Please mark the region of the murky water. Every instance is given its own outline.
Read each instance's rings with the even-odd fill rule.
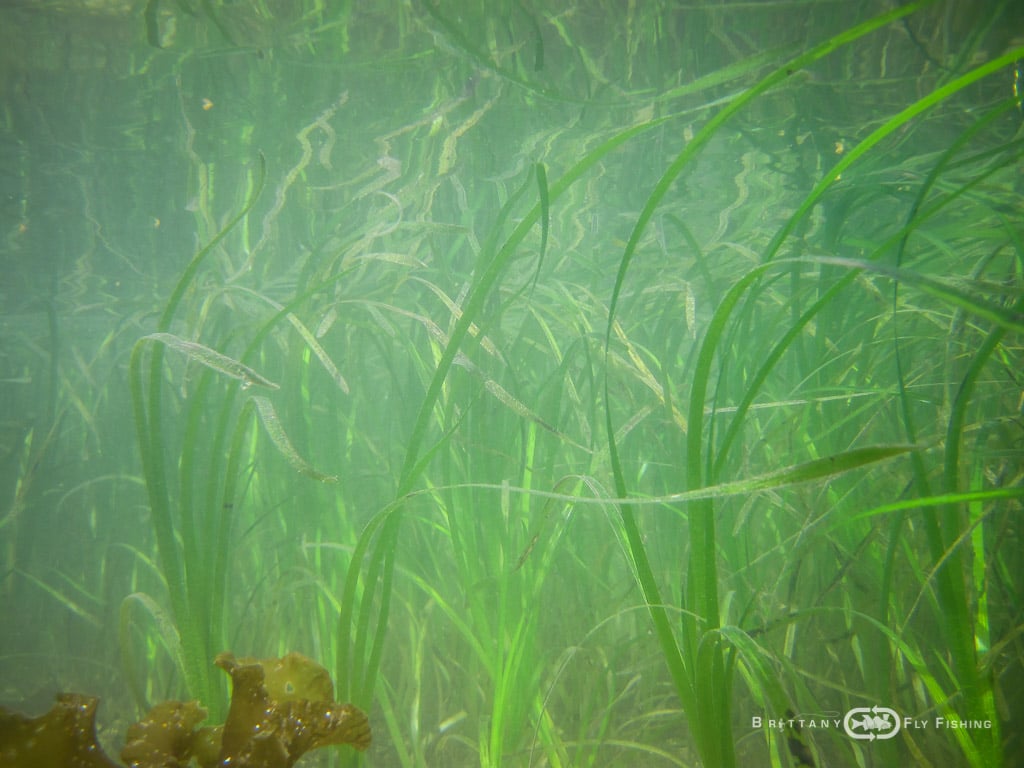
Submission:
[[[222,722],[230,695],[216,655],[276,657],[298,650],[328,668],[338,699],[366,709],[374,735],[363,765],[777,765],[1016,764],[1020,707],[1022,258],[1020,77],[1024,20],[1014,3],[839,3],[189,2],[8,3],[0,12],[2,216],[0,330],[0,704],[38,715],[60,690],[100,695],[100,741],[116,756],[126,728],[156,701],[197,698]],[[302,764],[356,764],[350,747],[326,747]]]

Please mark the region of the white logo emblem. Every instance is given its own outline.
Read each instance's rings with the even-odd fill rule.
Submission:
[[[848,736],[854,739],[867,740],[881,740],[890,739],[897,735],[900,730],[901,724],[898,714],[891,708],[875,706],[870,708],[865,707],[853,708],[846,713],[843,722],[844,729]]]

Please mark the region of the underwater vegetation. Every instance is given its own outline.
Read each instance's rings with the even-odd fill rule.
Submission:
[[[132,15],[104,3],[104,17],[0,11],[0,54],[17,78],[1,131],[12,194],[3,291],[0,548],[0,634],[0,699],[12,709],[41,712],[58,689],[96,692],[105,703],[96,733],[96,699],[68,697],[39,719],[4,714],[4,745],[44,728],[55,756],[23,752],[18,760],[60,759],[100,744],[127,764],[290,765],[315,747],[344,741],[358,748],[310,752],[301,765],[425,766],[1010,766],[1020,764],[1024,710],[1024,422],[1023,9],[1013,2],[529,2],[266,3],[148,3]],[[10,38],[14,22],[47,31],[32,39],[71,40],[61,57]],[[328,663],[293,670],[292,647]],[[222,676],[208,663],[223,647],[274,660],[217,656]],[[64,103],[102,105],[70,120]],[[82,40],[75,23],[111,36]]]
[[[348,744],[361,751],[371,746],[370,726],[365,714],[352,705],[333,702],[333,686],[325,669],[308,658],[293,652],[279,659],[236,659],[230,652],[219,655],[215,661],[232,679],[232,699],[224,725],[199,727],[208,714],[197,702],[168,701],[157,704],[138,722],[128,728],[120,759],[133,768],[170,768],[192,765],[208,768],[227,765],[248,768],[290,768],[308,751],[327,746]],[[60,694],[53,709],[33,719],[0,708],[0,758],[6,768],[107,768],[119,765],[104,754],[96,736],[97,698],[78,694]]]

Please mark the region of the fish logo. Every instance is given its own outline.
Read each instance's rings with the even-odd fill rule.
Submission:
[[[861,740],[880,740],[891,739],[897,735],[901,727],[900,718],[893,709],[876,706],[869,708],[865,707],[853,708],[846,713],[843,722],[844,730],[850,738]]]

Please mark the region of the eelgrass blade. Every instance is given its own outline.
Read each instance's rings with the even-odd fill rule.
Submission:
[[[346,680],[354,702],[368,704],[374,688],[388,614],[390,577],[401,518],[399,504],[411,491],[427,459],[421,453],[435,405],[452,365],[498,278],[540,215],[539,201],[515,227],[499,250],[489,244],[481,254],[476,275],[465,304],[448,338],[422,401],[407,443],[404,462],[400,473],[395,505],[374,517],[361,534],[347,573],[339,621],[338,656],[338,677]],[[611,137],[581,159],[549,188],[549,205],[607,155],[633,138],[666,122],[670,118],[662,117],[634,126]],[[368,660],[364,655],[369,641],[371,607],[379,594],[381,602],[376,615],[378,624]],[[369,554],[370,560],[364,588],[358,606],[356,600],[363,561]],[[515,194],[498,214],[498,221],[503,223],[517,198]],[[445,443],[447,435],[438,440],[435,449]],[[496,230],[489,242],[498,242]]]
[[[211,0],[199,0],[200,6],[204,12],[227,43],[234,48],[238,46],[224,20],[221,18],[221,14],[214,6]]]
[[[535,165],[538,186],[541,222],[541,243],[537,267],[533,283],[535,287],[541,271],[547,247],[549,227],[549,195],[547,178],[544,164],[540,162]]]
[[[719,69],[698,77],[691,81],[659,92],[656,97],[656,101],[672,101],[681,97],[721,86],[749,75],[775,63],[783,56],[793,53],[793,46],[785,46],[768,49],[752,55],[738,62],[724,66]]]
[[[141,340],[134,345],[129,364],[129,381],[138,440],[150,506],[150,512],[161,566],[175,620],[183,634],[189,623],[189,608],[184,576],[166,484],[160,413],[150,408],[143,394],[143,351],[147,345]],[[201,696],[206,693],[199,676],[188,664],[188,650],[182,656],[186,663],[182,670],[191,695]],[[153,354],[163,346],[153,348]],[[193,646],[190,651],[200,650]]]
[[[155,333],[142,337],[143,339],[159,342],[186,355],[191,359],[211,369],[235,379],[241,381],[244,389],[254,385],[274,390],[280,389],[279,385],[269,380],[251,368],[234,359],[222,354],[211,348],[196,342],[188,341],[169,333]]]
[[[829,287],[819,298],[790,325],[764,358],[756,372],[752,377],[735,409],[735,414],[724,434],[718,447],[717,457],[711,463],[708,480],[712,481],[717,478],[725,463],[734,440],[738,437],[744,423],[744,418],[769,375],[791,344],[795,341],[817,314],[830,304],[856,277],[857,272],[850,272]]]
[[[223,494],[218,503],[214,502],[213,507],[216,511],[215,519],[210,525],[212,547],[210,555],[213,562],[211,570],[212,593],[210,614],[211,629],[216,630],[223,626],[224,608],[227,595],[228,571],[231,549],[229,545],[235,515],[237,488],[240,471],[246,448],[246,439],[252,420],[251,398],[243,407],[238,417],[228,451],[228,458],[225,466]]]
[[[215,703],[215,687],[212,682],[204,634],[193,612],[178,544],[175,535],[175,526],[167,484],[162,423],[163,344],[151,345],[148,381],[143,377],[143,350],[147,345],[141,339],[133,347],[129,364],[129,380],[135,426],[160,561],[164,574],[173,613],[182,641],[183,674],[190,695],[211,706]],[[266,179],[266,162],[261,152],[257,173],[252,183],[251,193],[242,209],[224,225],[214,238],[195,254],[179,279],[157,323],[157,333],[168,332],[181,300],[206,258],[248,214],[261,194]]]
[[[818,607],[800,610],[797,615],[826,614],[839,611],[869,623],[897,650],[913,669],[916,676],[922,683],[939,710],[951,720],[961,719],[952,706],[953,702],[959,698],[961,691],[948,692],[929,668],[924,655],[920,649],[912,645],[912,640],[905,635],[880,622],[874,617],[847,607],[839,608]],[[977,768],[986,768],[1003,764],[1000,752],[983,754],[971,737],[972,729],[956,728],[953,732],[967,765]]]
[[[290,465],[301,474],[323,483],[337,483],[338,477],[326,474],[316,469],[298,454],[287,435],[273,405],[270,400],[262,396],[251,396],[251,400],[255,405],[263,426],[274,445]]]
[[[779,675],[776,668],[778,661],[749,634],[738,627],[724,625],[715,631],[715,635],[724,639],[734,650],[748,689],[754,697],[768,712],[785,712],[790,709],[790,701],[779,679]]]
[[[133,608],[138,608],[148,615],[157,632],[157,637],[172,660],[176,669],[184,671],[185,665],[179,632],[172,617],[147,593],[135,592],[122,599],[119,609],[119,627],[118,634],[122,669],[135,696],[137,706],[141,709],[148,709],[151,703],[146,700],[141,684],[136,675],[136,663],[134,657],[135,642],[131,635]],[[147,665],[152,663],[152,659],[147,659]]]
[[[431,492],[459,488],[474,488],[525,494],[541,498],[576,504],[603,505],[613,504],[630,507],[675,505],[776,490],[800,484],[830,479],[852,471],[919,451],[924,446],[904,444],[889,444],[850,449],[839,453],[795,464],[743,479],[714,484],[675,493],[642,497],[623,495],[615,497],[594,497],[484,483],[470,483],[433,488]],[[886,512],[914,508],[915,504],[929,506],[942,502],[918,499],[879,508],[851,518],[856,519]],[[1010,490],[988,491],[992,498],[1013,498],[1020,494]],[[964,501],[989,498],[985,495],[970,494],[963,497]],[[960,496],[941,496],[934,499],[962,500]],[[417,495],[424,492],[410,492],[410,496]]]
[[[19,575],[34,584],[59,603],[69,612],[98,629],[103,627],[103,623],[95,614],[60,590],[52,586],[38,577],[31,573],[17,569]]]
[[[318,341],[318,336],[312,332],[291,309],[299,304],[309,296],[326,286],[326,282],[320,284],[292,300],[287,307],[260,293],[243,287],[237,289],[262,301],[276,310],[278,314],[267,323],[253,342],[253,347],[276,324],[278,319],[283,315],[299,334],[341,391],[346,394],[350,394],[350,387],[336,365]],[[341,279],[342,275],[334,275],[330,281]]]
[[[168,330],[182,298],[195,277],[199,268],[208,256],[249,213],[262,193],[266,179],[266,160],[261,151],[258,155],[259,162],[258,168],[249,197],[239,212],[227,222],[210,241],[194,255],[179,279],[158,321],[157,330],[163,332]]]
[[[407,450],[399,486],[401,494],[410,491],[413,478],[409,470],[416,462],[432,411],[456,355],[460,350],[471,325],[475,323],[494,284],[511,259],[516,249],[541,215],[539,202],[522,219],[497,252],[481,253],[479,272],[471,288],[463,310],[452,331],[420,408]],[[632,127],[612,136],[585,156],[573,166],[549,188],[549,205],[603,158],[633,138],[666,122],[671,117],[661,117]],[[499,213],[498,220],[503,221],[508,215],[509,207],[507,203]]]
[[[605,345],[610,341],[611,328],[625,276],[641,238],[656,209],[681,173],[725,123],[755,98],[783,82],[794,73],[844,46],[877,29],[920,10],[937,0],[919,0],[878,16],[844,31],[804,53],[786,62],[719,111],[687,144],[662,175],[639,214],[622,255],[613,287]]]
[[[814,206],[822,196],[842,174],[860,158],[884,139],[932,107],[944,101],[954,94],[987,76],[1005,69],[1024,56],[1024,46],[1019,46],[1011,51],[976,68],[928,94],[889,119],[847,152],[828,171],[805,198],[787,222],[777,232],[765,252],[764,261],[772,260],[783,243],[793,229]]]
[[[897,444],[862,447],[783,468],[742,480],[730,481],[675,495],[664,496],[659,499],[669,502],[710,499],[748,493],[767,491],[797,484],[827,479],[879,462],[886,461],[917,450],[922,446]]]
[[[896,249],[895,258],[895,268],[902,268],[908,241],[919,212],[942,172],[962,147],[968,146],[974,136],[1005,112],[1019,105],[1012,99],[1002,106],[991,110],[960,135],[943,154],[935,164],[922,184],[908,213],[903,234]],[[906,441],[917,442],[917,431],[910,402],[900,332],[898,308],[900,281],[894,279],[892,289],[893,337],[894,360],[901,420]],[[889,610],[889,590],[892,583],[895,548],[903,521],[898,516],[893,523],[892,543],[886,562],[879,604],[883,621]],[[914,455],[912,465],[918,494],[927,496],[931,494],[927,473],[922,458]]]
[[[585,100],[572,97],[531,81],[518,73],[495,62],[490,55],[475,44],[459,27],[457,23],[442,12],[440,6],[428,0],[420,0],[419,4],[434,20],[452,46],[463,51],[479,65],[508,81],[553,101],[564,102],[580,102]]]
[[[1024,487],[1007,487],[938,494],[934,496],[912,498],[890,503],[849,515],[834,521],[828,531],[835,530],[860,520],[868,519],[893,513],[951,505],[1024,498]]]
[[[632,505],[620,501],[619,509],[635,575],[644,597],[662,653],[668,667],[675,690],[688,717],[694,717],[699,706],[690,671],[677,643],[654,573],[649,561]],[[606,427],[609,437],[609,457],[616,494],[623,499],[627,494],[626,485],[619,458],[608,401],[607,376],[605,380],[606,418]]]
[[[1024,315],[1019,302],[1011,308],[988,302],[947,282],[905,269],[899,269],[873,262],[837,257],[808,257],[810,261],[877,273],[904,284],[913,286],[932,296],[942,300],[979,318],[991,321],[1005,331],[1024,333]]]
[[[675,681],[674,664],[682,664],[687,687],[694,680],[696,688],[682,687],[676,682],[702,758],[715,765],[732,765],[734,758],[729,732],[728,695],[713,710],[718,720],[708,721],[693,697],[702,698],[716,690],[731,690],[731,682],[715,675],[725,673],[730,666],[716,650],[707,658],[699,656],[700,638],[702,634],[719,626],[715,525],[712,500],[694,501],[689,510],[691,550],[687,584],[687,606],[701,617],[701,622],[684,621],[683,654],[679,653],[673,636],[663,637],[661,643]],[[784,64],[715,115],[687,145],[665,171],[640,212],[622,256],[613,286],[604,346],[607,358],[618,302],[627,272],[642,235],[658,206],[679,175],[722,125],[754,98],[782,82],[793,72],[872,31],[927,6],[933,0],[923,0],[881,15],[848,30]],[[721,335],[740,297],[755,278],[755,269],[734,287],[712,319],[712,325],[700,346],[691,394],[687,434],[686,474],[688,487],[695,490],[714,478],[705,477],[705,464],[703,420],[707,388]],[[610,456],[616,457],[615,440],[607,395],[605,405]],[[633,552],[634,561],[646,561],[642,540],[638,537],[629,543],[640,550]],[[615,476],[617,494],[626,496],[620,470]],[[661,618],[653,614],[657,635],[662,636]],[[631,522],[632,511],[623,509],[624,521]]]
[[[992,721],[993,728],[978,733],[974,741],[982,755],[983,765],[999,765],[1002,755],[998,714],[995,710],[991,679],[979,674],[976,641],[977,616],[973,613],[964,578],[964,566],[960,544],[967,531],[962,531],[963,526],[960,505],[949,504],[940,508],[937,514],[926,514],[925,523],[933,559],[938,569],[938,595],[942,609],[941,613],[956,684],[964,693],[966,713],[969,718]],[[966,415],[979,376],[1006,334],[1006,327],[996,327],[990,331],[971,359],[954,399],[946,432],[943,481],[945,490],[951,493],[959,490],[961,469],[959,457]],[[1020,298],[1012,307],[1019,315],[1024,309],[1024,298]]]

